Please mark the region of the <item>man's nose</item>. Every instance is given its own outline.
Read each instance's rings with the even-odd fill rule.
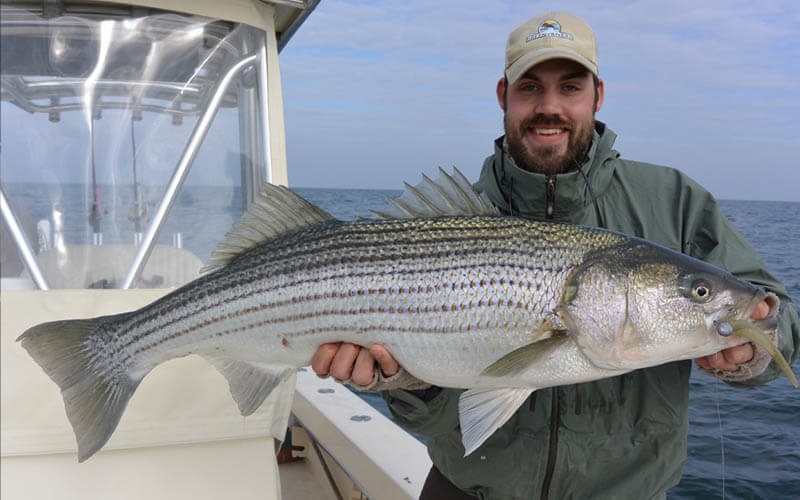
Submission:
[[[557,91],[552,88],[541,93],[540,98],[537,102],[536,109],[537,114],[552,115],[560,115],[562,111],[560,97]]]

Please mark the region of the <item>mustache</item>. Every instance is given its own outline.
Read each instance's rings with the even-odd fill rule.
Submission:
[[[557,115],[538,114],[521,121],[521,128],[533,128],[549,126],[555,128],[563,128],[569,130],[574,130],[574,123],[573,121]]]

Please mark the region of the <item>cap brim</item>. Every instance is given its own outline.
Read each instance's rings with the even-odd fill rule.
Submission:
[[[566,59],[574,61],[586,67],[595,77],[598,73],[598,67],[588,59],[571,50],[560,48],[544,48],[523,55],[513,63],[510,67],[506,69],[506,74],[509,84],[513,83],[529,69],[538,64],[545,61],[555,59]]]

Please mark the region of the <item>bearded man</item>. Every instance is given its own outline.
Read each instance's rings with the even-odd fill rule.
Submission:
[[[508,215],[602,227],[638,236],[707,261],[778,295],[782,304],[775,340],[786,359],[796,359],[800,337],[797,313],[783,285],[763,268],[762,260],[721,213],[712,194],[675,169],[625,160],[612,148],[616,135],[594,116],[603,105],[604,83],[598,76],[597,44],[588,24],[567,13],[550,13],[530,19],[510,33],[506,50],[505,71],[495,90],[504,115],[505,135],[494,142],[494,153],[485,160],[476,188]],[[510,499],[665,498],[667,490],[679,482],[686,457],[690,361],[675,362],[586,383],[535,391],[521,408],[474,452],[465,457],[458,420],[458,397],[463,390],[433,387],[409,376],[382,345],[366,349],[352,344],[326,344],[318,349],[311,366],[319,376],[331,375],[364,390],[381,390],[399,426],[424,436],[433,465],[422,492],[421,499]],[[779,377],[780,371],[762,348],[746,344],[697,360],[700,368],[736,386],[755,386]],[[764,300],[752,315],[758,319],[774,313],[778,305]]]

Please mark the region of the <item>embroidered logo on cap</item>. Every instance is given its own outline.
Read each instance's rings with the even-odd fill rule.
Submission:
[[[561,26],[556,20],[547,20],[540,25],[538,29],[538,33],[529,35],[525,41],[528,42],[538,39],[548,37],[555,37],[573,40],[573,35],[568,33],[561,32]]]

